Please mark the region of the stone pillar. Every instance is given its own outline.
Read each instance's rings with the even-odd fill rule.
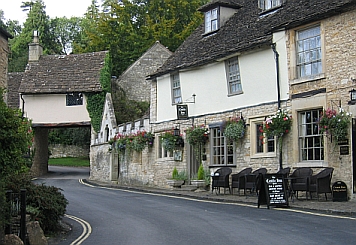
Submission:
[[[45,128],[37,127],[35,128],[34,129],[34,154],[33,163],[31,169],[31,173],[35,176],[40,176],[46,174],[48,171],[48,156],[49,158],[48,149],[48,128]]]

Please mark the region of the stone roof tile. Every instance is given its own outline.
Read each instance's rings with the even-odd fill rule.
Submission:
[[[100,83],[100,72],[104,65],[104,61],[107,51],[102,51],[100,52],[86,53],[82,54],[60,55],[48,55],[41,56],[38,62],[31,62],[28,66],[23,76],[19,91],[19,92],[24,94],[51,93],[83,92],[97,92],[102,90]]]

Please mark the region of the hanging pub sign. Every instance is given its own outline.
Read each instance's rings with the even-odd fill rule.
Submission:
[[[177,116],[178,120],[183,120],[188,119],[188,105],[179,104],[178,106],[177,104]]]

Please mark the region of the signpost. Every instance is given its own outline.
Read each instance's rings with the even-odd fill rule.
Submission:
[[[258,198],[258,208],[262,205],[267,205],[267,209],[271,206],[280,207],[289,207],[288,198],[286,190],[286,183],[282,174],[263,174],[265,175],[260,175],[259,178],[261,178],[260,185],[260,190]]]

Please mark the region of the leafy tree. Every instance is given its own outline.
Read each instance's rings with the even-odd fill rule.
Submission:
[[[42,45],[44,50],[44,54],[63,54],[62,49],[60,44],[55,37],[50,28],[49,18],[46,14],[45,10],[45,6],[42,0],[37,0],[34,2],[26,2],[21,6],[29,10],[27,19],[24,24],[24,27],[19,35],[14,38],[10,43],[11,50],[11,54],[9,62],[9,72],[21,72],[25,69],[28,59],[28,44],[32,42],[33,33],[36,29],[39,33],[40,41]]]

